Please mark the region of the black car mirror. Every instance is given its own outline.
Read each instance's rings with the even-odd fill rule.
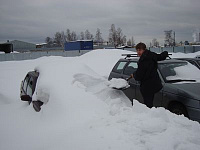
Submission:
[[[22,95],[21,98],[22,101],[32,101],[32,98],[28,95]]]

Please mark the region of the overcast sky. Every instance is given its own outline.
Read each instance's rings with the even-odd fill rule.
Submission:
[[[118,27],[122,28],[124,34],[129,38],[133,36],[136,43],[141,41],[149,44],[153,38],[157,38],[160,43],[163,43],[164,39],[164,30],[175,30],[177,42],[186,40],[193,41],[192,33],[200,29],[200,0],[0,0],[0,42],[5,42],[8,40],[12,40],[16,39],[34,43],[40,43],[45,42],[46,36],[53,37],[56,31],[66,31],[68,28],[72,31],[76,31],[77,34],[88,29],[91,33],[95,35],[96,29],[100,28],[104,40],[108,40],[108,35],[111,24],[115,24],[116,28]]]

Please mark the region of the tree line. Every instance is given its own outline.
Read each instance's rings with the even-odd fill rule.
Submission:
[[[52,38],[50,37],[46,37],[45,42],[47,43],[47,47],[64,47],[64,43],[67,42],[81,40],[93,40],[95,45],[102,45],[103,43],[107,43],[107,45],[111,45],[115,47],[126,45],[132,46],[134,45],[134,41],[133,37],[127,41],[126,35],[124,35],[122,30],[120,27],[116,28],[114,24],[112,24],[109,30],[109,35],[108,40],[104,40],[102,36],[101,30],[98,27],[95,34],[95,37],[88,29],[83,32],[81,32],[78,34],[74,31],[72,31],[69,29],[66,30],[66,32],[62,31],[60,32],[56,32]]]

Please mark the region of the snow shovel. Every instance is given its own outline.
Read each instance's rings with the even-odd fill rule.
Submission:
[[[118,78],[113,78],[110,80],[110,84],[109,87],[110,87],[117,90],[124,90],[130,87],[130,84],[129,86],[128,81],[132,78],[130,75],[130,77],[126,79]]]

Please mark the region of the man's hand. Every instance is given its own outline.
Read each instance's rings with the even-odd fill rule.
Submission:
[[[167,57],[169,56],[167,51],[164,51],[163,54],[166,58]]]
[[[131,74],[131,78],[134,78],[134,76],[135,75]]]
[[[134,77],[132,73],[129,78],[126,78],[126,82],[127,81]]]

